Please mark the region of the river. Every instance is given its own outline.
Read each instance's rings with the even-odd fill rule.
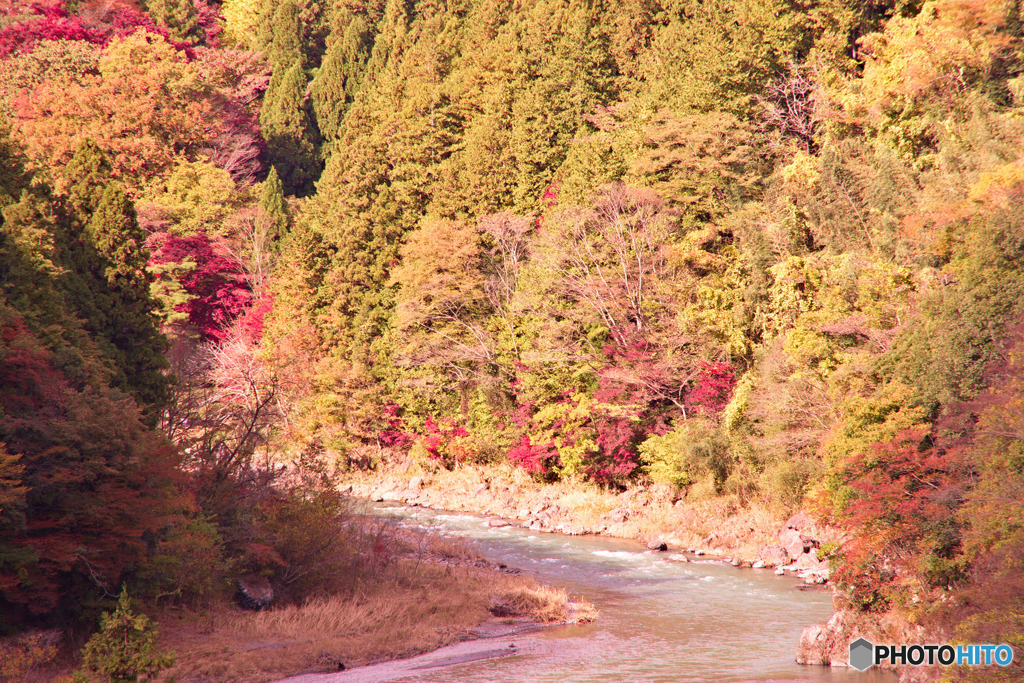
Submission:
[[[647,551],[634,541],[594,536],[573,537],[529,531],[518,527],[490,528],[484,517],[381,503],[375,509],[376,514],[395,517],[397,523],[436,529],[464,539],[488,559],[523,569],[548,584],[565,588],[570,595],[591,602],[601,614],[594,624],[550,628],[529,636],[530,645],[518,654],[423,671],[400,680],[474,683],[601,681],[845,681],[863,683],[896,680],[892,675],[795,664],[794,655],[800,633],[807,625],[826,621],[832,613],[831,593],[819,590],[800,590],[798,579],[776,576],[771,570],[738,569],[718,561],[696,558],[687,564],[667,560],[667,554]]]

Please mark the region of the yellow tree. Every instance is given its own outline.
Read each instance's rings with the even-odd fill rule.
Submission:
[[[400,287],[397,297],[395,323],[404,344],[399,352],[402,362],[413,365],[433,365],[445,367],[456,379],[463,380],[475,371],[473,365],[490,360],[492,356],[492,340],[484,324],[487,305],[484,293],[484,278],[480,270],[482,258],[478,234],[474,226],[447,220],[428,220],[418,229],[412,232],[401,251],[402,262],[392,273],[392,282]]]

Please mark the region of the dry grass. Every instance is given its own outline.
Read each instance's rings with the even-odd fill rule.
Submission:
[[[152,614],[160,626],[159,650],[175,654],[175,664],[162,678],[183,683],[263,683],[299,673],[337,671],[339,661],[351,666],[416,655],[473,636],[473,630],[497,616],[496,605],[509,607],[504,616],[541,623],[582,622],[593,619],[593,607],[571,603],[564,591],[542,586],[529,577],[501,569],[456,539],[351,514],[338,541],[338,571],[325,566],[320,575],[331,579],[299,604],[288,604],[263,612],[244,612],[232,603],[213,604],[205,610],[165,607]],[[0,640],[0,680],[69,682],[75,657],[56,657],[50,634],[30,635]]]
[[[565,590],[544,586],[533,586],[525,585],[512,587],[497,595],[492,596],[492,605],[491,612],[499,616],[525,617],[541,623],[588,623],[596,618],[597,612],[589,603],[575,603],[569,600]]]
[[[454,541],[434,537],[405,539],[400,542],[414,551],[395,562],[385,576],[361,582],[350,594],[314,597],[301,604],[258,613],[244,612],[225,607],[209,614],[171,613],[161,615],[162,647],[176,652],[177,664],[169,673],[179,681],[241,681],[257,683],[301,672],[336,670],[339,660],[349,666],[415,655],[468,637],[473,629],[493,617],[490,609],[497,603],[516,605],[516,615],[545,623],[593,618],[592,607],[570,604],[564,591],[542,587],[529,578],[497,571]]]

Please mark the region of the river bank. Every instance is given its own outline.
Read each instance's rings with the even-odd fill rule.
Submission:
[[[533,636],[542,625],[508,625],[496,620],[487,623],[471,632],[468,639],[418,655],[402,659],[395,659],[330,674],[318,673],[303,674],[284,679],[278,683],[382,683],[416,675],[426,670],[442,671],[468,663],[501,658],[536,654],[540,647],[539,641]]]
[[[550,538],[542,543],[555,557],[546,556],[542,550],[539,562],[527,552],[517,557],[533,561],[533,565],[521,564],[545,579],[562,586],[565,577],[556,572],[547,576],[545,563],[566,554],[568,548],[582,543],[597,548],[593,554],[625,561],[617,570],[649,580],[652,574],[674,582],[680,573],[717,584],[723,574],[706,574],[713,566],[725,571],[729,582],[738,581],[744,588],[735,595],[742,602],[765,587],[765,578],[776,579],[791,597],[767,602],[765,613],[760,611],[756,639],[765,638],[773,614],[800,607],[811,596],[805,593],[798,598],[793,594],[794,588],[810,588],[805,584],[821,584],[819,570],[803,571],[800,560],[777,566],[773,572],[759,560],[743,560],[734,548],[705,551],[700,549],[672,548],[676,553],[664,548],[660,540],[641,545],[637,541],[644,537],[608,533],[604,530],[578,532],[576,540],[562,536],[564,521],[536,523],[536,512],[526,509],[520,521],[512,522],[480,510],[463,500],[463,513],[453,512],[453,508],[427,504],[447,496],[442,486],[397,476],[382,479],[383,484],[369,495],[383,504],[375,507],[378,514],[396,510],[399,518],[412,517],[422,523],[440,524],[441,528],[470,529],[469,537],[487,541],[482,548],[494,545],[494,553],[507,552],[511,538],[525,534],[528,539]],[[925,630],[900,613],[869,614],[848,609],[834,609],[829,585],[815,585],[813,593],[826,600],[827,610],[804,613],[807,619],[784,647],[790,661],[800,665],[799,680],[846,680],[847,675],[861,681],[902,681],[916,683],[938,680],[939,672],[933,668],[882,666],[867,674],[849,668],[848,644],[862,637],[874,642],[914,643],[928,640]],[[776,543],[766,546],[780,552],[785,550],[785,538],[798,543],[799,557],[807,558],[806,537],[795,525],[826,538],[835,538],[835,530],[822,529],[803,513],[797,513],[782,522],[776,534]],[[709,597],[698,601],[697,610],[711,623],[716,623],[722,613],[708,602]],[[592,582],[606,582],[608,575],[599,570],[573,589],[583,595]],[[651,529],[656,522],[649,519],[644,527],[644,513],[641,509],[633,518],[637,527]],[[693,613],[677,607],[674,618],[684,621],[691,618]],[[789,621],[780,621],[777,625],[781,633],[792,625],[792,615]],[[744,618],[741,630],[747,637],[755,637]],[[601,629],[615,616],[602,614]],[[648,503],[648,515],[661,509],[659,505]],[[665,629],[678,630],[678,623],[665,621]],[[665,610],[665,603],[647,606],[657,612]],[[518,500],[531,501],[532,497],[525,489]],[[466,481],[467,472],[448,480]],[[572,513],[563,508],[554,513],[560,517]],[[685,603],[688,598],[681,594],[673,598]],[[575,552],[575,561],[589,561]],[[640,498],[642,492],[633,492],[632,501]],[[359,486],[351,486],[350,494],[359,491]],[[611,600],[618,603],[622,596],[614,595]],[[793,578],[802,579],[803,585],[793,583]],[[590,500],[596,510],[601,504]],[[764,547],[755,557],[764,555]],[[411,502],[399,501],[398,495]],[[603,601],[594,599],[599,608]],[[499,480],[498,489],[505,484]]]
[[[712,561],[797,577],[805,584],[827,589],[831,570],[826,552],[843,540],[839,530],[817,523],[807,513],[772,510],[755,503],[741,506],[735,498],[726,496],[702,500],[674,500],[664,491],[637,485],[618,493],[580,482],[550,484],[537,482],[517,468],[465,466],[452,470],[406,467],[354,473],[347,477],[343,492],[354,497],[376,502],[391,502],[437,510],[465,512],[487,517],[491,528],[518,527],[533,531],[630,539],[677,562]],[[877,625],[861,614],[841,609],[831,614],[831,618],[807,625],[789,650],[797,663],[843,670],[848,666],[847,644],[861,635],[876,637],[905,635],[911,625],[896,615]]]
[[[176,664],[167,674],[179,681],[261,683],[298,675],[319,675],[391,661],[407,660],[452,645],[497,635],[511,636],[551,624],[584,623],[596,617],[591,605],[570,599],[564,590],[540,583],[528,574],[485,558],[458,540],[425,531],[382,524],[371,515],[369,523],[377,529],[372,546],[359,550],[376,555],[380,566],[371,574],[339,590],[295,604],[284,604],[265,611],[246,611],[226,602],[201,610],[164,609],[155,615],[160,625],[160,647],[175,654]]]
[[[749,566],[793,573],[809,583],[826,584],[830,573],[826,552],[841,541],[839,530],[817,523],[806,514],[791,515],[791,511],[771,510],[753,501],[742,505],[735,496],[720,496],[702,499],[674,499],[670,491],[637,485],[618,493],[584,482],[541,483],[520,469],[507,466],[461,466],[452,470],[407,466],[349,474],[342,492],[358,498],[491,516],[493,525],[518,525],[532,530],[577,535],[598,535],[637,540],[653,549],[719,558],[737,566]]]
[[[825,590],[802,591],[793,576],[777,576],[773,571],[736,568],[718,558],[690,555],[687,562],[671,561],[672,553],[651,551],[634,540],[599,534],[569,536],[532,530],[519,524],[492,526],[493,517],[395,503],[372,504],[373,513],[393,519],[397,527],[429,527],[468,542],[488,559],[519,567],[543,583],[558,586],[592,604],[600,611],[600,618],[585,626],[556,626],[514,641],[522,650],[499,660],[458,664],[450,669],[419,669],[409,674],[409,681],[440,683],[453,681],[495,683],[511,680],[526,682],[647,680],[651,681],[762,680],[837,681],[864,680],[850,670],[799,666],[793,656],[802,631],[810,624],[826,621],[832,613],[832,596]],[[329,676],[323,681],[363,680],[350,677]],[[492,649],[485,642],[475,646],[485,651]]]

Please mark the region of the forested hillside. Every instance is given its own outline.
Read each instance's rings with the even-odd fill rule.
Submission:
[[[191,597],[211,594],[240,568],[272,574],[302,561],[295,538],[269,548],[262,539],[285,534],[291,508],[322,500],[258,496],[282,462],[300,462],[305,485],[331,468],[374,468],[409,458],[444,468],[512,462],[542,481],[588,481],[616,489],[643,480],[682,500],[722,496],[784,512],[804,507],[848,532],[849,541],[832,551],[842,600],[863,611],[905,610],[910,618],[972,642],[1024,643],[1024,271],[1024,6],[1016,0],[229,0],[9,2],[0,24],[0,101],[3,105],[0,253],[0,611],[9,629],[96,613],[126,580]]]

